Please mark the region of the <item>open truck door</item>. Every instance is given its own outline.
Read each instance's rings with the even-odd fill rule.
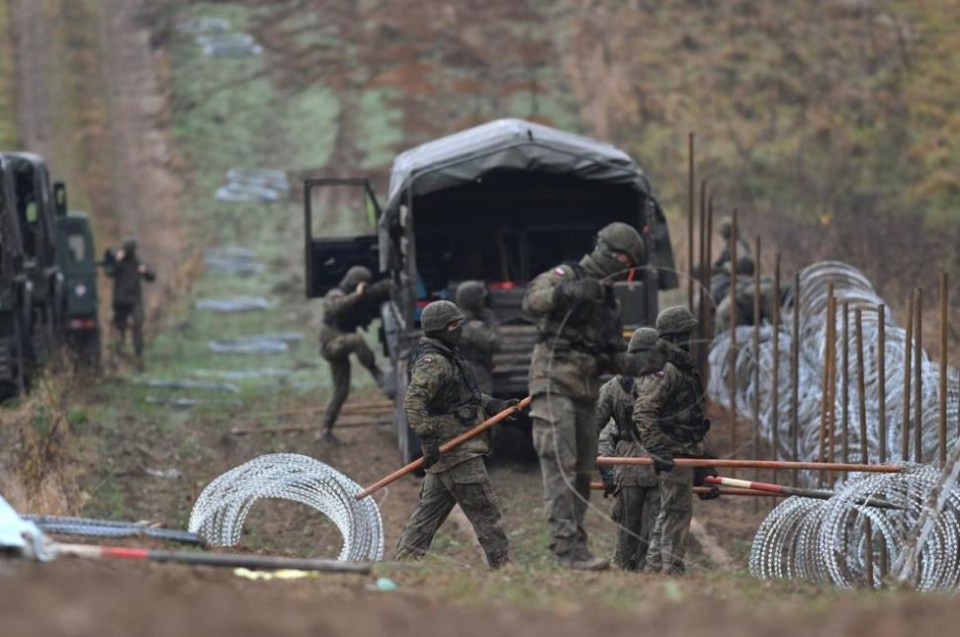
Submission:
[[[364,178],[319,178],[304,180],[304,197],[306,292],[308,298],[321,297],[338,285],[350,267],[364,266],[374,273],[379,272],[379,251],[376,227],[381,211],[369,181]]]

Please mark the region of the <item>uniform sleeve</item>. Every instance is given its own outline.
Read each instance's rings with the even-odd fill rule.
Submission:
[[[562,267],[557,267],[536,277],[529,285],[523,299],[522,308],[524,312],[537,317],[544,317],[559,309],[556,305],[554,297],[556,287],[570,274]]]
[[[471,348],[483,353],[491,355],[500,349],[500,338],[496,329],[486,325],[481,321],[477,320],[472,320],[465,325],[462,335],[462,340],[466,342]]]
[[[379,303],[388,300],[390,296],[390,279],[384,279],[366,287],[362,296],[368,300],[371,300]]]
[[[324,314],[332,316],[339,314],[358,304],[364,296],[355,292],[347,294],[338,289],[334,289],[327,293],[323,301],[323,306]]]
[[[664,370],[644,377],[638,389],[638,396],[634,406],[633,415],[633,421],[639,435],[641,444],[647,449],[668,444],[668,440],[658,427],[657,422],[659,415],[663,413],[663,407],[671,395],[674,376],[676,372],[668,365]]]
[[[156,274],[153,270],[146,266],[141,264],[139,267],[139,271],[142,278],[147,282],[152,282],[156,280]]]
[[[598,455],[611,457],[616,456],[616,446],[619,441],[618,428],[614,420],[609,420],[601,430],[598,439]]]
[[[439,417],[430,413],[428,407],[432,401],[447,381],[451,378],[453,370],[451,364],[441,356],[433,355],[426,355],[419,359],[414,366],[404,400],[404,410],[409,424],[420,437],[438,437],[437,426],[437,421]]]
[[[616,383],[616,377],[603,385],[600,390],[595,409],[595,418],[596,430],[599,432],[603,430],[611,420],[613,416],[613,408],[614,404],[613,397],[613,388],[612,383]]]

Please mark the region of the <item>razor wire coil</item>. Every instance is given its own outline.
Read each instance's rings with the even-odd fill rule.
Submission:
[[[355,497],[361,490],[361,486],[326,464],[307,456],[296,454],[268,454],[256,458],[223,474],[207,485],[198,498],[192,511],[188,529],[203,537],[211,545],[234,546],[239,543],[245,519],[256,502],[266,498],[294,501],[312,507],[330,519],[339,530],[343,541],[338,559],[342,561],[380,560],[383,556],[384,542],[382,519],[376,502],[370,497],[358,501]]]

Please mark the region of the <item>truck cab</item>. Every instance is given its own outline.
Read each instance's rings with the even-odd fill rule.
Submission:
[[[505,118],[423,144],[395,157],[385,206],[381,207],[367,179],[309,179],[305,184],[307,297],[318,297],[337,284],[351,265],[364,265],[392,281],[391,298],[382,308],[383,327],[381,338],[397,384],[395,418],[401,455],[406,462],[419,455],[419,444],[405,420],[402,408],[409,355],[421,335],[419,320],[421,309],[432,300],[452,298],[457,285],[466,280],[483,280],[504,344],[494,360],[494,395],[504,398],[525,396],[531,352],[537,337],[535,322],[520,310],[527,282],[560,263],[578,260],[592,249],[596,231],[615,220],[637,227],[646,241],[648,258],[630,282],[615,283],[626,333],[656,321],[658,290],[678,286],[666,221],[645,174],[627,154],[605,143],[538,124]],[[368,233],[334,238],[323,231],[333,217],[342,218],[348,208],[368,229]]]

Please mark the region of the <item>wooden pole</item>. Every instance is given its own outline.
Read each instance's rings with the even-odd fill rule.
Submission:
[[[528,396],[515,405],[502,411],[440,446],[441,453],[447,452],[468,440],[477,436],[513,414],[529,406],[532,398]],[[421,457],[368,486],[355,496],[356,500],[361,500],[402,477],[420,468],[425,460]]]
[[[940,279],[940,292],[939,296],[940,308],[940,341],[939,370],[939,422],[938,439],[939,459],[941,467],[945,466],[947,451],[947,366],[948,358],[947,354],[948,314],[948,272],[942,271]]]
[[[907,301],[907,321],[904,345],[904,366],[903,407],[901,441],[901,458],[903,462],[908,462],[910,458],[909,454],[910,438],[910,411],[911,387],[912,343],[913,339],[914,297],[910,295]]]
[[[923,412],[922,377],[922,357],[923,353],[922,344],[922,306],[923,292],[921,287],[915,290],[916,300],[914,306],[916,314],[914,330],[915,340],[914,351],[914,460],[918,463],[922,462],[923,448],[922,442],[923,438],[922,423]]]
[[[794,460],[799,459],[799,351],[800,329],[800,314],[799,310],[801,287],[800,274],[798,270],[794,277],[791,337],[791,399],[790,422],[791,451]],[[798,476],[795,472],[793,478],[793,486],[797,486]]]

